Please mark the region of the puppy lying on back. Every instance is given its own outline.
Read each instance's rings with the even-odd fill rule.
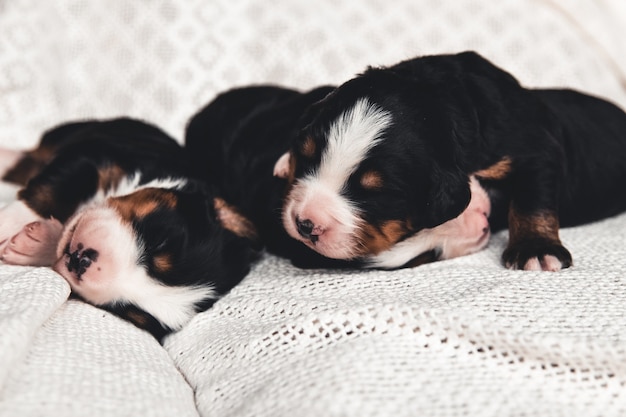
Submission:
[[[626,210],[626,114],[609,102],[570,90],[525,89],[511,76],[474,52],[455,55],[430,56],[412,59],[387,68],[373,68],[340,86],[310,108],[305,118],[294,126],[295,135],[290,150],[277,162],[277,172],[288,179],[289,189],[283,208],[283,224],[289,235],[325,255],[340,258],[373,255],[375,264],[401,263],[415,255],[401,244],[423,230],[439,226],[462,213],[470,200],[469,178],[475,177],[490,193],[492,205],[491,223],[495,228],[508,226],[509,242],[501,258],[506,267],[516,269],[557,271],[572,265],[572,256],[560,241],[559,228],[594,221]]]
[[[181,146],[156,127],[132,119],[117,119],[108,121],[89,121],[65,124],[46,132],[37,148],[29,152],[0,151],[2,180],[22,185],[17,200],[0,210],[0,256],[5,264],[51,266],[67,280],[75,294],[86,301],[111,311],[160,338],[183,325],[197,312],[207,309],[221,295],[238,283],[248,271],[256,250],[256,236],[252,225],[203,184],[190,178],[187,154]]]
[[[289,258],[296,265],[302,267],[364,267],[393,268],[414,266],[439,259],[446,259],[478,251],[487,244],[490,232],[487,219],[490,209],[489,198],[475,179],[467,180],[473,196],[467,208],[457,217],[439,226],[406,234],[392,242],[383,233],[397,233],[405,230],[394,230],[395,224],[385,224],[386,213],[379,213],[380,227],[368,227],[369,238],[359,240],[357,251],[351,237],[334,240],[332,249],[318,250],[325,246],[331,230],[323,237],[313,225],[301,224],[295,236],[289,236],[284,228],[281,211],[285,196],[296,181],[294,176],[315,170],[315,162],[300,166],[297,173],[289,168],[284,156],[277,165],[279,158],[288,151],[306,123],[309,111],[316,108],[315,104],[332,91],[333,87],[323,87],[304,93],[272,86],[258,86],[232,90],[219,96],[192,118],[187,128],[186,143],[199,177],[220,186],[220,191],[228,201],[233,202],[257,227],[260,237],[270,252]],[[351,199],[374,192],[389,185],[375,175],[357,177]],[[332,202],[319,198],[313,212],[327,212],[331,217],[342,213],[332,213]],[[315,144],[309,142],[312,148],[301,147],[300,152],[315,154]],[[397,247],[397,252],[380,259],[392,244]],[[349,216],[340,221],[356,221],[356,217]]]

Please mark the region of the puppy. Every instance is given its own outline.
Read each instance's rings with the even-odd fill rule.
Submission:
[[[494,230],[508,226],[509,241],[501,257],[505,266],[512,269],[557,271],[572,265],[572,256],[560,241],[559,228],[594,221],[626,210],[626,113],[607,101],[567,89],[528,89],[521,86],[514,77],[475,53],[467,53],[420,57],[382,68],[372,68],[328,93],[324,98],[309,107],[306,116],[292,127],[293,141],[290,148],[277,162],[275,172],[288,181],[288,191],[282,210],[284,228],[290,236],[325,256],[340,259],[368,258],[376,265],[402,265],[423,249],[418,245],[412,246],[410,242],[424,231],[436,228],[462,213],[470,203],[472,177],[488,191],[492,207],[490,222]]]
[[[490,211],[490,200],[476,180],[467,179],[467,185],[472,191],[472,200],[463,213],[447,222],[432,228],[423,228],[396,238],[392,243],[397,245],[397,250],[389,254],[389,237],[380,236],[379,241],[369,240],[373,247],[368,251],[356,251],[350,237],[332,242],[332,249],[320,250],[328,247],[326,238],[314,226],[301,225],[298,233],[289,237],[286,230],[293,232],[290,224],[283,225],[282,207],[288,191],[292,189],[287,205],[294,199],[293,186],[296,180],[296,165],[289,162],[289,148],[308,123],[311,111],[317,111],[319,101],[333,91],[334,87],[321,87],[305,93],[273,86],[252,86],[229,91],[220,95],[192,118],[187,126],[186,143],[198,177],[218,186],[226,199],[234,203],[257,227],[260,237],[270,252],[288,258],[297,266],[307,268],[331,268],[360,267],[393,268],[415,266],[440,259],[446,259],[478,251],[487,244],[490,232],[487,217]],[[387,186],[377,174],[357,178],[354,185],[361,188],[353,198],[377,192]],[[315,169],[316,143],[299,144],[299,154],[308,154],[311,160],[307,165],[298,165],[297,174],[301,175]],[[332,210],[333,202],[320,199],[316,211]],[[390,231],[396,224],[384,225],[387,213],[380,212],[381,230]],[[355,214],[348,216],[352,222],[357,222]]]
[[[158,339],[181,327],[196,313],[210,307],[219,296],[229,290],[245,276],[258,249],[255,230],[249,222],[204,184],[190,178],[188,155],[180,145],[158,128],[140,121],[124,118],[105,121],[88,121],[65,124],[46,132],[37,148],[28,152],[0,151],[2,180],[22,185],[17,200],[0,210],[0,255],[5,264],[51,266],[68,281],[74,293],[85,301],[113,312],[151,333]]]

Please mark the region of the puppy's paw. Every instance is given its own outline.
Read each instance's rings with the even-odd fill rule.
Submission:
[[[512,269],[534,271],[559,271],[572,265],[572,258],[570,252],[558,242],[541,239],[533,239],[521,241],[507,247],[502,256],[503,263],[507,268]]]
[[[4,246],[0,255],[3,262],[7,264],[39,266],[49,266],[53,264],[56,259],[56,247],[62,231],[62,224],[55,219],[33,221],[22,228],[23,229],[9,239]]]

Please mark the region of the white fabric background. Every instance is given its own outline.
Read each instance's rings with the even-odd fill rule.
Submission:
[[[391,272],[299,271],[282,260],[266,255],[242,284],[160,347],[146,334],[107,313],[67,298],[67,284],[47,269],[0,267],[0,416],[60,416],[317,416],[626,416],[626,261],[626,214],[587,226],[562,230],[562,239],[574,255],[575,267],[557,274],[513,272],[502,269],[498,259],[506,241],[506,232],[497,234],[485,252],[414,269]],[[126,114],[156,122],[181,141],[186,119],[221,90],[250,83],[277,83],[298,88],[341,82],[370,65],[385,65],[418,55],[475,49],[510,71],[528,86],[569,86],[603,96],[626,107],[626,4],[620,0],[404,0],[393,2],[379,0],[261,1],[257,0],[175,1],[0,0],[0,144],[18,149],[34,145],[42,130],[64,120]]]

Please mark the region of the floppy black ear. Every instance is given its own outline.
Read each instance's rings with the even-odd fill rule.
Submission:
[[[468,176],[461,171],[455,172],[434,170],[431,185],[426,204],[424,220],[426,223],[425,227],[430,228],[437,226],[456,217],[463,212],[470,202],[471,195]]]

